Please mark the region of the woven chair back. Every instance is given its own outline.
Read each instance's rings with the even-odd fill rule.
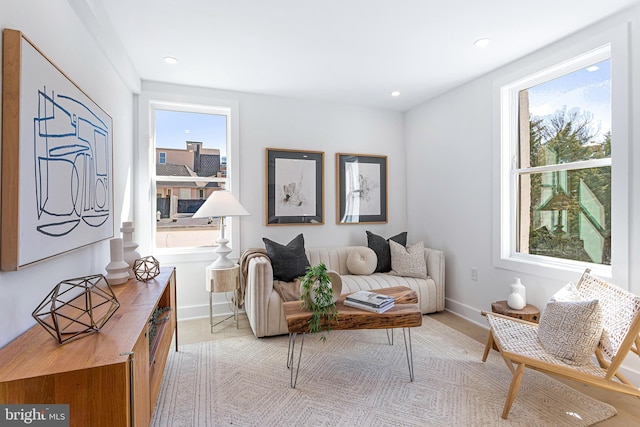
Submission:
[[[611,359],[615,357],[632,327],[634,327],[636,336],[640,327],[640,322],[634,322],[640,313],[640,297],[590,274],[586,270],[577,286],[580,295],[586,300],[599,299],[603,318],[603,333],[600,341],[599,347],[605,355]],[[625,355],[630,348],[623,348]]]

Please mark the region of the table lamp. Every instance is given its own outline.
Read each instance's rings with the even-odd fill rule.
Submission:
[[[229,191],[214,191],[194,214],[192,218],[205,218],[220,217],[220,233],[219,238],[216,242],[218,245],[214,251],[218,256],[211,265],[212,268],[230,268],[236,264],[227,258],[227,255],[233,250],[226,245],[229,241],[225,239],[224,234],[225,225],[224,218],[228,216],[241,216],[250,215],[247,211]]]

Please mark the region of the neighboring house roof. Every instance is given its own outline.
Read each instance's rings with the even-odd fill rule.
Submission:
[[[200,170],[198,174],[200,176],[215,176],[220,169],[220,156],[211,154],[200,154],[199,158],[200,162]]]
[[[156,175],[165,176],[193,176],[188,167],[184,165],[162,164],[156,164]]]
[[[180,183],[164,181],[160,181],[156,182],[156,187],[169,188],[181,187],[186,188],[219,188],[219,183],[213,182],[206,183],[206,185],[199,185],[195,182],[180,182]]]
[[[161,164],[156,164],[156,175],[163,176],[188,176],[192,177],[205,176],[211,176],[209,175],[198,175],[187,166],[183,165]],[[182,182],[178,183],[169,181],[159,181],[155,184],[160,187],[177,187],[200,188],[217,188],[219,184],[215,183],[198,181],[190,182]]]

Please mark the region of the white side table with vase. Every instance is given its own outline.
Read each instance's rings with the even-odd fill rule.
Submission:
[[[213,334],[213,327],[218,324],[233,317],[236,323],[236,328],[238,328],[238,292],[240,284],[240,266],[237,264],[227,268],[215,268],[209,265],[206,269],[206,289],[209,293],[209,308],[211,332]],[[214,324],[213,321],[213,302],[212,300],[213,294],[218,292],[234,292],[233,297],[233,315],[226,318]]]

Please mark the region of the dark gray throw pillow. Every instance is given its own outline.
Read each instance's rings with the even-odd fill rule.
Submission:
[[[271,261],[274,279],[289,282],[297,278],[306,274],[306,268],[310,266],[308,259],[305,252],[303,234],[299,234],[285,246],[264,237],[263,239],[267,253]]]
[[[407,232],[403,232],[387,239],[372,233],[370,231],[366,231],[367,237],[368,247],[372,249],[377,255],[377,264],[375,272],[381,272],[385,273],[391,271],[391,255],[388,240],[392,240],[406,247],[407,236]]]

